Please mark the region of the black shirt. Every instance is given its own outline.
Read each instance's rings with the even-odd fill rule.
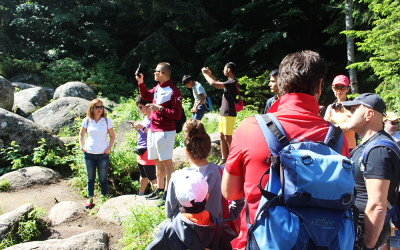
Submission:
[[[400,173],[400,161],[396,153],[392,150],[386,147],[376,147],[371,150],[368,156],[364,172],[361,172],[359,163],[362,156],[363,151],[368,144],[377,139],[382,139],[394,141],[390,135],[383,130],[381,130],[364,143],[360,144],[351,152],[350,156],[355,164],[355,172],[356,180],[355,187],[357,191],[357,195],[355,205],[359,209],[361,218],[363,218],[366,205],[368,198],[367,191],[365,186],[364,177],[367,178],[391,180],[390,181],[388,196],[388,201],[393,205],[396,196],[395,189],[399,185]]]
[[[237,102],[237,101],[232,98],[236,99],[236,97],[238,94],[237,88],[237,84],[235,79],[231,79],[223,83],[225,87],[222,99],[222,102],[220,110],[220,116],[231,116],[236,117],[237,115],[235,108],[235,102]]]

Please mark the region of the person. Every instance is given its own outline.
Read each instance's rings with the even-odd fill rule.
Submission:
[[[206,205],[205,209],[213,216],[222,218],[222,205],[221,182],[221,176],[218,165],[207,161],[207,158],[211,150],[211,141],[210,137],[206,132],[203,124],[200,120],[190,119],[186,121],[183,127],[184,137],[184,142],[186,153],[186,158],[189,160],[190,167],[184,170],[187,171],[192,171],[199,172],[203,175],[209,186],[209,200]],[[179,212],[179,203],[176,197],[176,187],[175,183],[179,180],[180,173],[177,170],[172,176],[169,184],[165,209],[166,217],[173,219]]]
[[[344,75],[339,75],[334,78],[332,85],[332,89],[335,95],[336,99],[333,104],[331,104],[327,107],[324,118],[325,120],[329,121],[336,126],[340,127],[343,131],[348,143],[349,147],[349,152],[356,147],[357,141],[355,132],[352,130],[348,130],[346,122],[348,118],[348,111],[343,107],[342,102],[347,100],[346,94],[350,91],[349,83],[349,79]]]
[[[264,114],[266,114],[269,109],[279,98],[279,90],[277,84],[277,78],[279,74],[279,69],[274,69],[276,70],[272,70],[269,75],[270,75],[270,79],[269,86],[272,93],[275,93],[275,95],[267,100],[267,102],[264,110]]]
[[[80,148],[84,153],[84,162],[87,174],[87,186],[88,200],[84,207],[92,208],[93,204],[94,190],[94,184],[96,176],[96,167],[98,173],[102,196],[105,197],[108,193],[108,177],[109,157],[109,153],[113,145],[115,138],[112,122],[107,116],[102,100],[95,98],[97,99],[92,100],[88,108],[86,116],[82,122],[79,134],[79,140]],[[88,135],[85,144],[84,141],[86,131]],[[110,144],[107,140],[107,133],[110,137]]]
[[[141,95],[138,95],[135,101],[137,106],[140,111],[145,117],[141,122],[137,122],[133,121],[132,124],[133,126],[139,134],[137,145],[135,149],[137,156],[137,162],[140,174],[140,186],[138,195],[143,196],[147,185],[149,180],[151,184],[153,190],[156,183],[156,167],[154,161],[148,159],[147,140],[147,133],[150,127],[151,120],[150,119],[151,109],[145,105],[152,102],[150,101],[146,101],[142,99]]]
[[[398,132],[397,131],[400,117],[399,117],[393,112],[388,112],[386,117],[384,119],[384,128],[387,133],[393,137],[393,138],[397,143],[400,147],[400,133]]]
[[[220,111],[219,129],[220,135],[221,154],[222,158],[218,165],[222,165],[225,164],[231,146],[233,130],[237,114],[235,108],[235,101],[238,94],[238,88],[237,83],[235,78],[236,64],[232,62],[228,62],[224,67],[223,74],[229,78],[226,82],[220,82],[216,81],[211,71],[208,67],[203,67],[202,72],[205,78],[210,85],[218,89],[224,89]]]
[[[303,51],[287,55],[280,64],[279,68],[278,85],[280,97],[273,106],[269,109],[268,113],[273,113],[283,128],[289,140],[323,141],[328,131],[329,125],[323,118],[318,115],[319,110],[318,101],[322,92],[326,69],[325,61],[318,53],[311,51]],[[236,130],[231,149],[223,175],[221,188],[223,196],[229,200],[235,200],[244,197],[248,204],[248,208],[242,209],[240,233],[238,237],[231,245],[236,249],[245,249],[247,240],[247,231],[246,212],[248,212],[250,222],[252,224],[262,195],[258,187],[261,177],[270,166],[270,151],[258,123],[254,117],[249,117],[242,121]],[[348,147],[345,139],[341,155],[348,156]],[[268,183],[268,178],[264,178],[261,184],[263,188]]]
[[[175,173],[179,175],[176,184],[176,197],[180,204],[180,208],[181,212],[173,219],[162,226],[154,241],[147,246],[146,250],[165,250],[167,249],[180,250],[193,249],[191,250],[216,249],[232,249],[230,242],[237,236],[221,218],[215,217],[204,208],[208,202],[209,196],[208,192],[209,188],[205,177],[199,172],[184,169]]]
[[[184,75],[182,79],[182,84],[187,88],[191,88],[193,92],[193,95],[195,99],[194,104],[191,110],[191,113],[193,113],[192,118],[193,119],[201,120],[207,110],[207,95],[203,87],[199,82],[195,81],[194,81],[192,77],[188,75]]]
[[[383,117],[385,116],[386,106],[384,101],[378,95],[369,93],[363,93],[357,97],[352,101],[346,101],[341,104],[349,111],[348,115],[347,128],[353,130],[360,135],[362,139],[361,143],[351,152],[350,156],[355,163],[355,174],[356,180],[355,187],[357,194],[355,205],[359,209],[360,213],[358,224],[360,230],[357,230],[356,237],[355,249],[374,249],[380,247],[385,243],[391,232],[390,223],[383,226],[388,202],[393,205],[395,198],[396,187],[398,187],[400,175],[400,162],[398,157],[394,151],[384,146],[375,147],[370,150],[364,167],[360,162],[364,149],[373,141],[381,139],[394,141],[392,137],[383,129]]]
[[[165,62],[159,63],[154,71],[154,79],[158,82],[157,86],[150,90],[147,89],[144,83],[144,79],[143,74],[136,71],[135,75],[138,82],[139,90],[143,100],[152,100],[152,103],[146,104],[152,111],[150,116],[151,120],[150,129],[147,134],[148,160],[154,160],[156,165],[157,179],[157,189],[148,196],[147,199],[162,199],[160,206],[165,205],[166,194],[169,181],[174,170],[174,166],[172,160],[175,136],[176,135],[175,120],[180,120],[182,109],[182,96],[180,90],[171,82],[171,67],[169,63]],[[164,184],[164,178],[166,179]]]

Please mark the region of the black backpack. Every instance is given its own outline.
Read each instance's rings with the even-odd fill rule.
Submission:
[[[186,121],[186,117],[184,109],[182,107],[181,116],[178,120],[175,120],[176,133],[180,133],[182,130],[183,126]]]

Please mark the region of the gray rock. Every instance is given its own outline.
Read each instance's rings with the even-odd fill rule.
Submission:
[[[0,218],[0,242],[5,238],[9,236],[9,235],[13,238],[14,238],[17,231],[18,231],[18,227],[20,219],[26,218],[29,212],[31,212],[34,208],[32,204],[30,203],[25,203],[16,209],[10,212],[1,215]]]
[[[59,146],[64,149],[64,145],[62,141],[41,126],[27,119],[3,109],[0,108],[0,138],[3,140],[5,147],[9,147],[11,142],[15,140],[16,144],[20,146],[20,152],[22,155],[31,154],[33,153],[33,149],[39,146],[38,142],[43,138],[49,146],[51,142],[55,146]]]
[[[46,103],[48,101],[47,96],[45,90],[41,87],[34,87],[36,88],[31,88],[20,91],[14,94],[14,107],[18,106],[22,102],[30,102],[34,105],[38,107],[43,107]]]
[[[47,96],[48,101],[49,100],[53,99],[54,94],[55,90],[53,88],[49,87],[42,87],[44,90]]]
[[[13,86],[14,91],[16,90],[20,91],[26,89],[38,87],[37,85],[30,84],[19,82],[11,82],[12,88]]]
[[[65,97],[79,97],[90,101],[96,98],[97,96],[91,88],[87,85],[81,82],[69,82],[60,86],[55,90],[53,98],[55,100]]]
[[[49,184],[55,181],[58,181],[58,178],[60,178],[60,174],[52,169],[36,166],[28,167],[7,173],[0,177],[0,182],[6,178],[10,185],[10,189],[17,190],[27,188],[34,185],[41,184]]]
[[[219,116],[219,114],[215,113],[207,113],[202,117],[208,119],[208,121],[210,121],[217,120]]]
[[[119,106],[120,105],[110,100],[103,98],[97,98],[100,99],[102,101],[104,106],[112,110],[114,108]]]
[[[129,195],[124,195],[118,197],[107,200],[100,208],[98,214],[97,212],[97,217],[103,220],[108,222],[112,222],[116,224],[121,224],[130,213],[130,209],[138,205],[143,205],[156,206],[156,201],[152,200],[146,200],[143,196]]]
[[[11,111],[13,106],[14,100],[14,94],[13,89],[11,85],[6,79],[1,76],[0,77],[0,108],[4,109],[8,111]]]
[[[51,209],[49,214],[48,217],[51,221],[53,225],[57,225],[62,223],[73,217],[77,214],[84,213],[84,209],[81,205],[74,201],[64,201],[56,205]]]
[[[220,132],[216,132],[209,134],[212,144],[213,143],[215,143],[219,145],[220,143]]]
[[[181,147],[178,147],[173,150],[173,155],[172,159],[174,166],[175,169],[181,169],[188,165],[188,161],[185,156],[186,152],[185,148]]]
[[[26,102],[20,102],[13,107],[14,112],[19,115],[26,118],[38,109],[36,107],[33,103],[25,101]]]
[[[47,80],[46,78],[33,73],[22,73],[16,75],[10,79],[10,82],[18,82],[23,83],[30,84],[34,85],[39,86],[43,85],[43,83],[48,82],[48,78]]]
[[[13,246],[5,249],[10,250],[31,250],[35,249],[48,250],[70,250],[85,249],[108,250],[108,240],[107,235],[104,231],[100,230],[93,230],[88,232],[73,236],[67,239],[54,239],[43,241],[36,241],[19,244]]]
[[[73,126],[75,117],[85,118],[90,102],[84,99],[75,97],[68,97],[66,98],[61,98],[55,101],[36,111],[28,118],[47,129],[54,133],[58,133],[61,128],[67,126]]]

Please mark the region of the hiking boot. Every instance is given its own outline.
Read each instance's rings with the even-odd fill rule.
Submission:
[[[153,197],[153,194],[154,196],[157,191],[157,189],[156,189],[151,192],[151,193],[144,196],[146,199],[152,197]]]
[[[220,165],[225,165],[226,161],[226,159],[221,159],[219,163],[217,164]]]

